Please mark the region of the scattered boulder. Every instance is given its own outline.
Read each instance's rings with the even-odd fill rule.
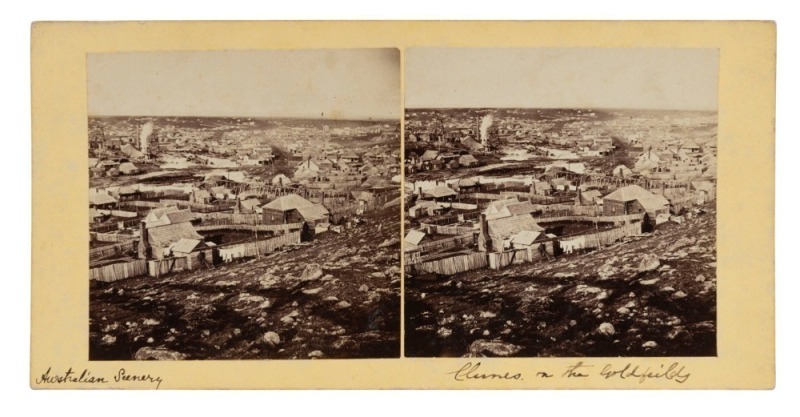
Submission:
[[[657,347],[659,345],[654,341],[646,341],[646,342],[642,344],[642,348],[647,349],[652,349]]]
[[[383,248],[392,246],[400,244],[400,242],[399,238],[395,237],[394,238],[390,238],[384,241],[380,244],[378,246],[379,248]]]
[[[308,355],[309,358],[316,359],[322,358],[324,355],[322,351],[318,350],[311,351]]]
[[[638,270],[640,272],[644,272],[651,271],[656,269],[660,266],[660,262],[658,258],[655,254],[649,253],[643,255],[639,263]]]
[[[474,356],[488,356],[507,357],[515,355],[521,351],[522,347],[509,343],[498,341],[490,341],[483,339],[478,339],[471,344],[469,348],[470,354]]]
[[[358,342],[348,337],[341,337],[333,342],[331,346],[334,350],[344,352],[357,352],[360,347]]]
[[[442,338],[446,338],[452,335],[452,330],[448,328],[444,327],[438,328],[437,335]]]
[[[262,341],[270,347],[274,347],[280,344],[281,342],[280,336],[275,332],[271,331],[266,333],[262,336]]]
[[[645,280],[641,280],[638,282],[642,285],[646,286],[650,286],[656,284],[659,280],[659,278],[652,278],[654,279]]]
[[[605,322],[598,327],[598,332],[601,334],[608,336],[615,335],[616,331],[614,327],[611,323]]]
[[[317,294],[321,292],[323,288],[321,287],[317,287],[317,288],[302,290],[302,293],[308,295],[313,295]]]
[[[672,296],[673,299],[681,299],[687,297],[688,293],[687,295],[684,291],[678,291],[672,294]]]
[[[350,307],[351,305],[349,302],[345,301],[340,301],[334,306],[338,309],[345,309]]]
[[[101,343],[105,345],[112,345],[117,342],[115,341],[118,339],[114,336],[109,334],[105,334],[101,339]]]
[[[142,347],[135,352],[133,360],[181,360],[186,359],[189,355],[163,348]]]
[[[369,291],[369,287],[365,284],[362,284],[358,289],[359,292],[365,292]]]
[[[314,263],[309,263],[305,268],[301,276],[301,280],[314,280],[323,277],[323,270],[318,264]]]
[[[619,272],[619,269],[608,263],[606,263],[598,268],[597,273],[601,280],[605,280],[611,278]]]

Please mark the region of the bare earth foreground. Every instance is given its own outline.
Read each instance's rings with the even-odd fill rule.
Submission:
[[[649,235],[629,238],[612,246],[583,254],[566,255],[554,261],[511,266],[501,272],[482,270],[451,276],[406,277],[406,355],[422,357],[497,356],[543,357],[619,356],[716,356],[716,208],[705,206],[705,213],[679,224],[665,223]]]
[[[143,277],[107,284],[93,282],[90,294],[90,360],[175,359],[262,359],[359,358],[398,357],[400,350],[400,318],[399,221],[397,205],[365,215],[366,223],[339,234],[328,232],[319,236],[311,243],[280,253],[236,263],[218,265],[212,269],[175,274],[159,278]]]

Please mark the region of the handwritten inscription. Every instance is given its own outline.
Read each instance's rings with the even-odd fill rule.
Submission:
[[[556,377],[567,379],[583,379],[600,378],[605,381],[615,379],[636,381],[643,383],[649,380],[664,380],[684,384],[691,376],[684,366],[677,362],[666,365],[644,367],[630,363],[620,366],[606,364],[602,367],[579,361],[564,368],[562,372],[553,373],[543,370],[535,370],[530,373],[537,379],[548,379]],[[493,380],[520,381],[524,380],[522,372],[515,370],[490,371],[484,368],[481,362],[467,362],[457,370],[445,373],[452,376],[455,381],[484,381]]]
[[[127,372],[125,368],[121,368],[118,372],[114,377],[114,381],[117,382],[125,381],[126,382],[148,382],[156,384],[156,389],[158,389],[163,381],[160,376],[153,376],[149,374],[131,374]]]
[[[84,369],[79,375],[70,368],[63,373],[58,374],[52,372],[52,368],[50,367],[42,374],[40,378],[35,379],[36,384],[62,384],[66,383],[83,384],[105,384],[109,382],[106,378],[93,376],[90,371]]]
[[[479,371],[481,366],[481,362],[474,363],[468,362],[466,364],[456,371],[447,373],[453,375],[454,380],[458,381],[477,380],[523,380],[522,373],[514,372],[495,373]]]
[[[629,363],[620,369],[615,369],[610,365],[606,365],[600,373],[605,379],[617,378],[622,380],[631,379],[638,379],[640,384],[649,379],[658,379],[671,380],[681,384],[687,381],[692,374],[685,371],[685,367],[675,362],[665,368],[663,364],[658,368],[654,369],[650,367],[641,370],[640,366]]]
[[[103,376],[94,375],[89,369],[84,369],[79,373],[70,368],[63,372],[53,371],[51,366],[39,377],[35,378],[35,384],[40,385],[65,384],[75,384],[98,385],[109,384],[112,382],[140,382],[150,385],[154,385],[157,390],[164,380],[159,376],[148,374],[140,374],[132,373],[124,368],[120,368],[114,376],[110,378]]]
[[[576,364],[569,366],[561,376],[567,378],[588,378],[589,375],[585,373],[587,369],[592,367],[592,365],[586,365],[581,362],[576,363]]]

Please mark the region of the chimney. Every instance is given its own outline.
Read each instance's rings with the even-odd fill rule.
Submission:
[[[482,252],[488,252],[490,248],[491,244],[491,240],[488,234],[488,225],[485,213],[481,213],[480,218],[480,233],[478,239],[478,250]]]
[[[148,239],[147,229],[145,221],[140,221],[140,238],[138,246],[138,259],[147,259],[150,248],[149,244]]]
[[[576,206],[581,205],[581,190],[579,185],[577,188],[577,196],[576,194],[575,204]]]

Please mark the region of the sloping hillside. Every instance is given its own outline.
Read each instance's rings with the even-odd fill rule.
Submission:
[[[448,277],[420,277],[406,282],[406,356],[707,356],[716,354],[716,209],[707,206],[705,213],[679,224],[663,223],[652,235],[631,238],[601,250],[564,256],[553,261],[512,266],[492,276],[485,270]]]
[[[399,263],[399,215],[397,206],[365,215],[365,223],[340,234],[329,232],[319,235],[315,241],[284,252],[242,262],[219,265],[215,268],[154,278],[144,277],[108,284],[94,283],[90,295],[90,357],[94,360],[119,360],[165,358],[205,359],[336,358],[399,357],[400,278]]]

